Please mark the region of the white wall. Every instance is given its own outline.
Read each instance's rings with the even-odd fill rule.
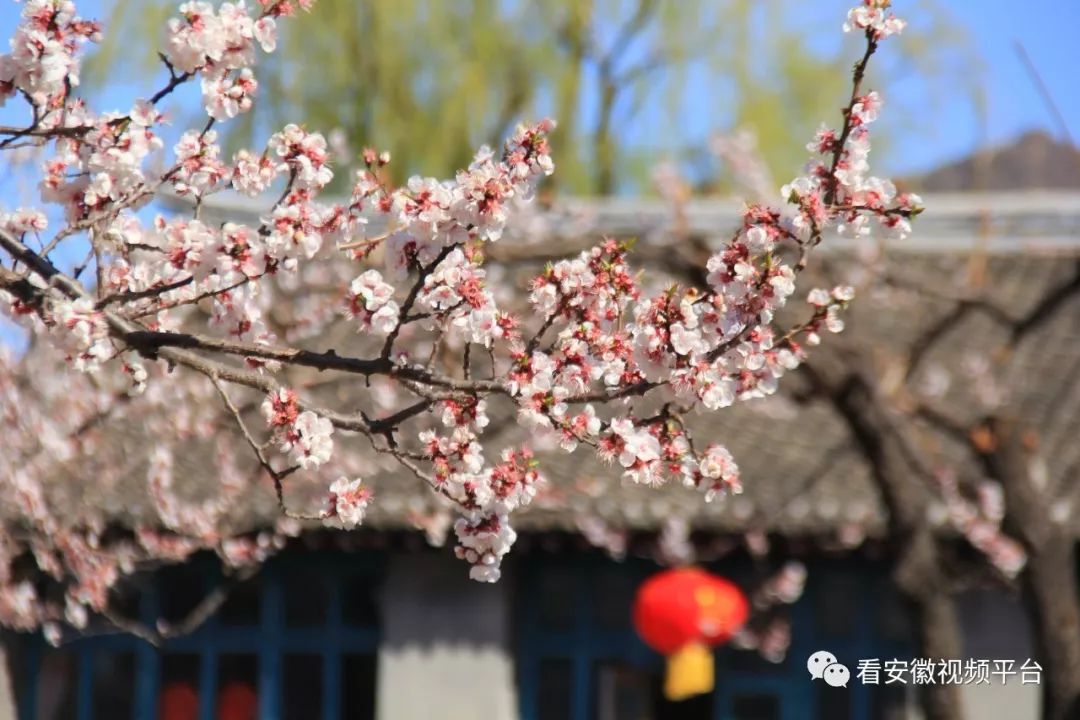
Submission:
[[[15,698],[12,683],[12,675],[9,668],[9,662],[6,649],[2,638],[0,638],[0,720],[16,720],[16,713]]]
[[[383,590],[382,637],[378,656],[377,715],[380,720],[516,720],[517,711],[509,617],[509,581],[507,577],[492,585],[468,580],[466,563],[449,561],[445,555],[401,554],[389,557],[389,571]]]

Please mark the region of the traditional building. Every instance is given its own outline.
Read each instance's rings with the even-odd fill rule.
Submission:
[[[545,457],[549,486],[518,519],[519,539],[496,584],[475,583],[441,543],[449,516],[416,481],[388,471],[373,477],[376,498],[363,529],[349,533],[305,527],[255,573],[225,576],[210,552],[181,565],[142,572],[121,587],[116,606],[126,622],[94,620],[83,635],[53,648],[37,636],[7,634],[5,645],[19,720],[187,719],[388,720],[660,720],[666,718],[745,720],[894,720],[915,716],[919,685],[855,677],[860,661],[913,661],[913,630],[906,609],[889,581],[887,515],[870,467],[836,413],[824,402],[805,396],[796,372],[777,397],[699,419],[697,434],[722,439],[740,463],[745,492],[707,505],[694,491],[625,486],[610,469],[578,455]],[[1027,308],[1080,260],[1080,195],[1044,193],[929,197],[915,237],[886,251],[905,277],[889,290],[869,292],[856,303],[842,342],[881,349],[883,375],[897,370],[887,360],[924,337],[966,287],[990,288],[1002,307]],[[759,650],[724,647],[718,651],[715,692],[674,705],[660,694],[663,661],[634,634],[630,609],[636,586],[664,563],[692,560],[753,589],[789,560],[801,561],[808,570],[805,593],[775,615],[790,624],[790,643],[782,659],[767,660],[769,632],[783,634],[783,623],[762,632]],[[554,233],[569,243],[580,230],[641,238],[656,269],[671,271],[671,258],[695,238],[707,244],[737,222],[737,206],[710,202],[684,206],[676,219],[663,204],[611,200],[556,207]],[[1080,390],[1044,380],[1080,351],[1080,301],[1018,348],[1015,375],[1004,380],[1014,406],[1047,422],[1054,446],[1074,457]],[[958,597],[968,658],[1014,660],[1017,669],[1034,654],[1019,606],[1004,590],[975,586]],[[980,361],[1000,340],[992,322],[978,315],[949,327],[955,341],[925,357],[917,384],[961,413],[978,409],[960,386],[976,384]],[[1038,687],[1016,677],[964,686],[970,717],[1037,718]],[[146,489],[120,483],[88,500],[104,504],[121,527],[147,506]],[[823,248],[827,274],[857,280],[874,264],[836,239]],[[847,687],[831,687],[807,674],[806,658],[820,649],[833,653],[853,674]],[[278,519],[272,493],[244,503],[242,521],[255,533]],[[963,543],[940,493],[928,486],[927,512],[941,533]],[[213,482],[213,461],[198,457],[174,472],[181,481]],[[1063,493],[1052,521],[1080,531],[1075,493]],[[195,628],[154,646],[138,633],[161,622]],[[935,451],[960,474],[981,472],[944,440]],[[1060,463],[1047,481],[1078,488],[1076,464]],[[207,206],[206,213],[232,217],[248,208]],[[135,444],[138,428],[123,428]]]

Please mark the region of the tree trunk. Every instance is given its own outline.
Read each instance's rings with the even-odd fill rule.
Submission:
[[[1034,449],[1025,446],[1024,434],[1016,424],[1007,420],[993,419],[988,424],[996,442],[985,458],[988,472],[1004,489],[1006,512],[1003,529],[1023,544],[1028,556],[1020,581],[1043,671],[1042,680],[1044,720],[1073,720],[1080,717],[1080,599],[1073,538],[1064,528],[1050,521],[1051,495],[1034,481],[1028,469]]]
[[[598,195],[603,196],[614,194],[615,186],[615,146],[611,130],[612,116],[618,91],[617,87],[612,79],[605,77],[601,79],[601,94],[599,114],[599,118],[594,139],[594,164],[597,173],[595,190]]]
[[[1043,691],[1043,720],[1074,720],[1080,717],[1080,597],[1077,592],[1077,579],[1075,571],[1075,558],[1069,541],[1047,547],[1030,557],[1022,577],[1023,588],[1032,626],[1036,634],[1036,645],[1045,665],[1042,677]]]
[[[937,541],[928,530],[921,530],[917,539],[907,543],[901,542],[894,574],[894,581],[909,604],[917,628],[918,642],[918,657],[940,660],[961,658],[963,652],[961,631],[953,597],[946,588],[949,581],[942,570],[937,547]],[[955,684],[931,684],[923,687],[922,702],[926,720],[960,720],[965,717],[960,686]]]
[[[556,115],[552,116],[558,121],[558,142],[553,143],[555,165],[562,170],[551,178],[555,187],[565,192],[585,194],[586,188],[580,184],[582,177],[581,169],[584,158],[579,154],[579,131],[580,97],[585,71],[585,60],[589,49],[588,44],[590,40],[589,32],[593,19],[592,0],[582,0],[569,6],[565,24],[560,33],[560,43],[566,46],[569,57],[567,71],[556,79]]]
[[[937,660],[961,658],[963,653],[961,632],[947,572],[943,567],[939,542],[927,519],[928,496],[907,459],[903,445],[884,401],[877,396],[871,381],[822,359],[822,364],[803,368],[819,391],[823,391],[843,418],[871,469],[889,513],[889,542],[894,554],[893,580],[909,606],[916,625],[917,657]],[[925,685],[922,700],[926,720],[961,720],[965,718],[960,686],[953,684]],[[822,366],[831,364],[835,380],[827,379]]]

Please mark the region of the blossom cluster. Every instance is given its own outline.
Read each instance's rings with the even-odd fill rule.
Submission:
[[[47,217],[41,211],[30,208],[19,208],[12,212],[0,212],[0,228],[11,234],[21,236],[28,232],[41,233],[47,229],[48,225]]]
[[[631,245],[608,239],[572,258],[553,261],[531,283],[526,301],[511,306],[505,269],[488,262],[515,211],[554,170],[548,139],[553,121],[518,126],[499,152],[485,147],[449,181],[415,176],[396,187],[387,176],[388,154],[369,150],[343,201],[326,201],[323,194],[334,178],[331,144],[319,133],[288,123],[262,144],[223,155],[216,126],[251,108],[258,88],[253,69],[258,53],[275,50],[278,20],[310,7],[311,1],[185,2],[165,29],[165,88],[122,113],[97,113],[77,94],[79,46],[97,36],[98,25],[77,19],[72,2],[29,0],[9,55],[0,57],[0,99],[20,93],[30,101],[31,129],[0,133],[42,147],[40,198],[55,214],[29,207],[0,215],[0,247],[11,262],[0,276],[0,308],[44,337],[75,368],[87,405],[66,424],[34,418],[46,431],[17,450],[32,459],[0,469],[24,516],[49,540],[28,549],[44,572],[68,581],[64,610],[36,614],[26,587],[5,573],[21,544],[0,531],[0,610],[5,621],[85,623],[86,611],[103,609],[110,585],[148,555],[180,560],[198,548],[212,548],[232,566],[259,561],[297,527],[277,527],[266,535],[238,535],[221,529],[243,475],[231,453],[217,449],[222,493],[209,503],[188,502],[178,490],[183,443],[219,441],[218,421],[233,423],[234,439],[269,476],[284,514],[352,529],[364,521],[374,494],[343,446],[363,443],[367,452],[426,482],[440,505],[435,519],[454,509],[455,552],[479,581],[495,581],[516,537],[512,516],[535,499],[544,482],[530,445],[493,442],[504,409],[532,438],[570,452],[585,448],[619,468],[627,482],[653,486],[679,482],[711,499],[741,490],[736,461],[720,443],[694,444],[692,415],[771,395],[783,374],[799,366],[821,327],[836,333],[852,293],[844,287],[810,292],[811,318],[785,332],[776,326],[808,255],[829,226],[860,236],[875,222],[893,236],[908,233],[919,200],[868,174],[868,128],[882,108],[878,94],[857,92],[840,129],[819,132],[808,172],[784,189],[790,212],[751,204],[730,240],[710,255],[699,287],[661,286],[631,268]],[[158,525],[140,526],[122,551],[98,548],[103,520],[89,530],[61,529],[40,488],[45,459],[78,451],[81,429],[126,409],[132,387],[158,419],[147,422],[156,435],[175,437],[178,447],[155,450],[142,467]],[[177,87],[199,81],[209,119],[165,150],[159,102]],[[258,223],[211,223],[199,213],[213,194],[230,189],[264,201]],[[854,10],[850,22],[873,43],[901,28],[878,1]],[[362,397],[345,412],[322,409],[338,377],[311,378],[293,369],[301,365],[354,379]],[[96,283],[53,266],[51,252],[74,241],[89,246]],[[299,478],[314,480],[327,505],[307,514],[288,511],[282,484]],[[162,190],[190,199],[195,213],[143,221],[140,209]],[[354,331],[348,344],[329,350],[282,346],[299,338],[330,338],[342,314]],[[253,431],[243,415],[258,406],[266,423]],[[386,226],[384,235],[368,236],[368,221]],[[233,403],[231,393],[248,393],[248,403]],[[48,238],[53,215],[64,218]]]
[[[75,368],[83,371],[95,369],[111,357],[112,352],[104,319],[101,313],[96,311],[91,300],[81,298],[73,301],[57,300],[51,309],[51,318],[56,324],[58,338],[61,345],[67,352]]]
[[[170,180],[178,194],[200,197],[219,189],[224,180],[229,176],[229,169],[220,159],[220,149],[217,143],[218,137],[217,132],[213,130],[202,132],[190,130],[183,134],[178,143],[174,147],[176,169]]]
[[[393,299],[394,288],[383,280],[381,273],[375,269],[369,269],[356,278],[350,285],[347,299],[349,315],[357,320],[361,331],[374,330],[385,335],[394,330],[398,323],[399,307]]]
[[[359,478],[351,480],[345,477],[340,477],[330,486],[329,507],[323,514],[323,518],[330,524],[346,529],[352,529],[359,526],[363,521],[367,508],[373,497],[372,492],[366,487]]]
[[[815,288],[808,293],[807,302],[816,309],[815,315],[807,324],[805,328],[807,343],[813,345],[820,344],[819,328],[822,324],[830,333],[841,333],[846,325],[841,315],[842,310],[846,308],[854,298],[855,290],[850,286],[836,286],[830,290],[822,288]]]
[[[718,492],[739,490],[738,472],[730,455],[721,446],[712,446],[699,456],[694,452],[680,420],[663,415],[641,423],[628,416],[601,423],[590,403],[579,413],[571,413],[570,406],[587,398],[613,396],[630,388],[660,388],[674,400],[713,409],[774,392],[779,376],[799,363],[798,347],[790,343],[774,346],[773,331],[766,325],[794,290],[792,268],[775,259],[771,253],[784,232],[779,215],[754,206],[746,211],[745,226],[727,247],[708,261],[710,292],[673,289],[650,297],[644,295],[627,267],[627,248],[611,240],[573,260],[556,262],[534,281],[530,298],[536,310],[550,320],[564,320],[564,328],[548,348],[517,352],[515,369],[510,375],[510,391],[518,398],[520,419],[535,428],[559,430],[563,447],[572,451],[580,441],[595,445],[603,457],[618,461],[628,479],[650,485],[662,484],[670,472],[712,497]]]
[[[420,432],[422,454],[434,468],[430,481],[434,490],[452,501],[459,507],[461,515],[454,525],[457,540],[456,555],[471,565],[470,574],[474,579],[491,582],[499,578],[502,557],[509,551],[516,538],[509,521],[510,514],[532,501],[542,480],[532,453],[528,448],[502,450],[498,463],[487,464],[476,433],[488,426],[485,403],[470,396],[440,401],[442,432],[431,429]]]
[[[191,75],[201,72],[203,101],[208,114],[216,120],[226,120],[251,109],[257,84],[250,67],[255,62],[255,45],[259,46],[266,52],[271,52],[276,48],[277,30],[274,18],[268,14],[254,20],[243,2],[222,4],[217,10],[209,2],[193,1],[184,3],[179,9],[180,17],[168,20],[165,56],[173,69]]]
[[[485,272],[478,263],[479,258],[456,247],[446,257],[425,279],[423,288],[418,296],[418,306],[430,312],[429,327],[438,325],[444,328],[449,336],[488,347],[496,340],[505,336],[508,318],[497,309],[492,293],[485,285]]]
[[[870,223],[875,220],[887,238],[901,240],[911,233],[910,218],[921,212],[921,198],[913,193],[898,193],[893,182],[869,175],[870,136],[868,126],[878,118],[883,100],[875,90],[856,98],[849,109],[846,133],[823,125],[806,148],[815,155],[807,167],[807,172],[782,188],[782,194],[800,209],[792,221],[792,230],[805,242],[831,220],[828,209],[830,205],[844,208],[836,221],[839,234],[862,238],[870,233]]]
[[[262,404],[262,412],[269,426],[275,430],[281,451],[288,454],[295,463],[305,469],[317,467],[329,461],[333,452],[333,425],[328,419],[308,410],[300,410],[296,393],[287,389],[282,389],[267,397]]]
[[[509,524],[509,514],[516,509],[528,504],[535,495],[537,485],[541,479],[529,450],[516,451],[507,449],[502,455],[501,462],[474,475],[454,478],[461,484],[450,491],[463,495],[462,505],[468,510],[453,524],[458,543],[454,553],[471,565],[470,576],[475,580],[493,582],[499,579],[501,560],[515,542],[516,534]]]
[[[887,10],[891,4],[891,0],[863,0],[862,4],[850,10],[846,21],[843,26],[846,33],[855,30],[864,30],[878,41],[895,34],[899,34],[906,26],[906,22]]]
[[[228,568],[259,563],[281,546],[289,529],[283,524],[255,534],[229,534],[224,519],[237,505],[238,495],[249,491],[249,474],[239,469],[237,448],[208,421],[202,384],[153,382],[139,399],[113,400],[125,397],[121,376],[74,374],[63,384],[56,381],[64,367],[63,350],[41,342],[31,355],[41,381],[27,381],[13,357],[0,348],[0,419],[5,435],[0,481],[9,502],[5,509],[20,522],[18,535],[0,525],[0,624],[23,630],[43,629],[45,637],[55,644],[65,639],[64,625],[85,629],[98,613],[109,610],[110,588],[147,563],[179,562],[201,549],[216,551]],[[194,501],[173,444],[155,443],[146,457],[131,453],[130,448],[110,441],[109,435],[86,428],[134,421],[146,424],[153,437],[199,438],[210,443],[217,493]],[[144,515],[131,506],[132,534],[106,533],[112,520],[99,504],[85,501],[86,486],[78,472],[86,472],[93,478],[95,496],[115,492],[116,469],[132,462],[146,464],[146,487],[151,506]],[[59,472],[79,481],[58,483],[50,480]],[[147,366],[154,377],[163,376],[158,363]],[[39,574],[27,574],[27,557]]]
[[[404,187],[390,194],[381,205],[387,209],[396,230],[388,239],[386,251],[388,274],[395,279],[401,280],[414,265],[429,266],[445,248],[462,244],[470,240],[494,241],[500,238],[507,222],[506,208],[513,199],[530,197],[537,180],[554,172],[546,134],[554,128],[554,123],[547,119],[531,127],[519,126],[498,159],[490,148],[482,148],[467,169],[459,172],[453,181],[440,181],[433,178],[412,177]],[[362,173],[359,184],[367,183],[367,175]]]
[[[77,16],[74,1],[30,0],[24,6],[22,12],[23,22],[17,27],[11,42],[11,53],[0,55],[0,107],[16,92],[25,92],[35,106],[41,108],[52,106],[65,92],[66,87],[78,86],[80,65],[76,51],[86,42],[99,39],[101,30],[100,23],[85,20]]]

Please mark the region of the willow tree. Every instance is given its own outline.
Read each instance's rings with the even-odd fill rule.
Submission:
[[[560,189],[580,195],[647,189],[650,168],[662,155],[679,159],[699,181],[715,172],[705,141],[710,133],[745,126],[756,132],[770,169],[781,174],[804,157],[804,136],[814,128],[796,126],[790,119],[821,117],[834,111],[849,53],[842,46],[820,47],[807,40],[807,25],[821,31],[810,36],[828,38],[827,13],[814,11],[796,0],[758,3],[747,0],[547,0],[537,3],[508,0],[324,0],[319,12],[298,18],[282,36],[282,49],[263,71],[266,100],[233,133],[234,142],[245,142],[256,128],[279,127],[288,118],[302,117],[314,128],[341,128],[343,136],[392,152],[396,173],[441,176],[469,163],[465,148],[496,142],[524,117],[550,116],[559,120],[555,145]],[[922,21],[902,41],[896,61],[879,71],[874,83],[887,89],[893,81],[929,80],[928,89],[948,86],[954,100],[958,78],[970,79],[970,55],[956,50],[960,34],[934,0],[915,0]],[[132,58],[132,38],[148,38],[147,27],[159,28],[173,3],[157,0],[116,0],[112,7],[109,39],[91,67],[91,76],[115,78],[120,56]],[[922,108],[899,108],[897,123],[926,115]],[[156,68],[152,44],[145,43],[143,68]],[[928,42],[946,36],[950,43]]]

